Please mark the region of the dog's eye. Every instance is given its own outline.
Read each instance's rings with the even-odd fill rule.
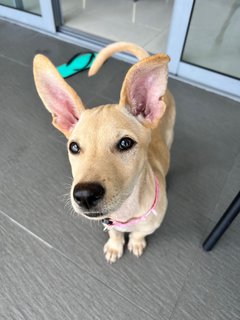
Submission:
[[[75,142],[71,142],[69,146],[69,149],[72,154],[78,154],[80,152],[80,148],[78,144]]]
[[[123,138],[118,142],[117,147],[119,151],[124,151],[128,150],[133,147],[136,142],[130,138],[126,137],[124,138]]]

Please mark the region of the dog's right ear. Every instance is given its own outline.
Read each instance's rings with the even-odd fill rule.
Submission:
[[[133,115],[145,126],[151,128],[156,127],[159,121],[165,112],[166,106],[164,99],[167,87],[168,69],[167,65],[170,59],[166,54],[158,54],[146,58],[133,65],[128,71],[122,86],[120,100],[119,104],[127,108],[129,112]]]
[[[80,113],[84,110],[84,106],[80,98],[77,94],[67,83],[61,76],[55,67],[48,58],[43,55],[39,54],[35,56],[33,64],[33,68],[35,84],[39,95],[41,99],[48,111],[52,114],[53,120],[52,122],[54,126],[64,134],[68,138],[80,117]]]

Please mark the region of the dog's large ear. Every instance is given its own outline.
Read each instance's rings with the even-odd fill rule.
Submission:
[[[55,67],[48,58],[43,55],[39,54],[34,57],[33,65],[35,84],[39,95],[42,101],[47,109],[52,115],[53,119],[52,124],[58,129],[68,138],[72,130],[75,126],[79,119],[81,111],[84,109],[83,103],[77,94],[66,82],[61,76]]]
[[[163,115],[166,107],[163,97],[166,91],[167,86],[168,70],[167,64],[170,60],[168,56],[164,54],[159,54],[145,58],[131,67],[126,76],[122,86],[120,101],[120,105],[124,106],[146,127],[154,128],[157,124],[159,120]]]

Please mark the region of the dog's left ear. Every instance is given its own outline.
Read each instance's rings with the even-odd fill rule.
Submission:
[[[39,95],[42,101],[47,109],[52,115],[53,120],[52,122],[55,127],[59,130],[68,138],[80,117],[80,113],[84,110],[84,106],[80,98],[74,90],[67,83],[61,76],[55,67],[48,58],[43,55],[39,54],[35,56],[33,66],[35,84]]]
[[[126,76],[122,86],[120,100],[120,104],[128,109],[144,126],[152,128],[157,126],[158,122],[165,112],[166,105],[163,99],[167,87],[168,69],[167,65],[170,60],[168,56],[164,54],[158,54],[153,56],[145,58],[131,67]]]

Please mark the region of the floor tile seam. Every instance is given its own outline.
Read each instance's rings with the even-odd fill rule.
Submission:
[[[143,46],[144,48],[149,45],[152,41],[160,36],[162,36],[164,34],[165,30],[162,30],[161,32],[157,34],[152,36],[149,40],[145,42]]]
[[[130,299],[126,298],[127,297],[123,295],[117,290],[108,285],[105,281],[101,280],[92,274],[92,273],[85,269],[80,266],[79,265],[78,263],[69,257],[60,250],[56,248],[53,248],[53,250],[57,252],[67,260],[73,264],[79,269],[85,272],[95,280],[97,281],[115,293],[119,296],[124,300],[128,301],[129,303],[137,308],[146,314],[154,320],[155,318],[154,316],[147,311],[142,307]]]
[[[175,312],[177,308],[180,303],[180,302],[182,295],[183,292],[186,286],[186,284],[188,280],[196,261],[197,261],[198,257],[201,252],[201,251],[198,250],[202,248],[197,247],[196,251],[192,260],[192,262],[189,268],[188,269],[187,273],[184,280],[180,290],[178,294],[178,297],[175,304],[174,305],[173,309],[169,318],[167,319],[169,320],[173,320],[173,317]]]
[[[232,173],[236,164],[238,156],[240,155],[240,148],[237,153],[232,162],[231,168],[230,169],[226,175],[221,191],[218,198],[217,203],[216,203],[214,208],[212,212],[215,213],[216,210],[220,202],[224,191],[230,176],[231,176]],[[218,220],[212,219],[211,218],[210,216],[210,220],[216,221],[215,222]],[[232,200],[231,198],[230,201]]]
[[[135,306],[135,307],[143,312],[148,315],[151,319],[155,319],[156,318],[142,307],[130,299],[128,299],[118,291],[119,290],[114,289],[105,282],[104,281],[99,279],[86,269],[82,267],[75,261],[69,257],[63,252],[57,248],[52,245],[48,242],[17,221],[0,209],[0,215],[4,216],[4,217],[18,228],[20,229],[48,248],[52,250],[63,257],[66,260],[82,271],[86,273],[96,281],[100,283],[110,290],[112,291],[119,296],[124,300]],[[0,228],[1,230],[6,231],[2,224],[0,224]]]
[[[191,273],[196,261],[197,261],[198,257],[201,253],[200,249],[201,250],[204,250],[200,247],[199,249],[199,246],[196,250],[196,254],[195,254],[190,267],[189,268],[180,291],[178,295],[178,298],[176,302],[172,312],[169,319],[167,320],[172,320],[177,307],[179,304],[181,297],[181,293],[183,292],[186,285],[186,283]],[[238,156],[239,156],[240,152],[240,149],[234,158],[231,168],[225,178],[225,181],[223,185],[222,189],[218,198],[217,204],[216,204],[213,212],[215,211],[218,205],[220,200],[226,184],[229,177],[234,167]],[[204,217],[206,218],[210,221],[209,222],[206,227],[206,231],[204,234],[200,243],[202,244],[207,235],[208,235],[211,224],[214,222],[216,223],[216,220],[208,217]],[[235,234],[237,234],[239,233],[235,230],[233,228],[231,232]]]
[[[181,288],[178,294],[178,296],[177,300],[175,304],[172,312],[169,319],[167,320],[173,320],[173,317],[177,308],[179,305],[182,295],[183,292],[186,286],[186,284],[196,263],[197,262],[199,257],[202,253],[203,252],[202,245],[196,249],[196,253],[189,268],[183,283]],[[211,227],[211,222],[213,222],[214,221],[208,218],[209,222],[208,227],[205,229],[207,230],[202,239],[200,243],[202,244],[205,239],[209,233],[210,225]],[[236,235],[239,235],[239,233],[235,230],[230,231]],[[206,254],[208,254],[207,252]]]
[[[28,68],[32,67],[31,66],[15,59],[8,57],[0,53],[0,58],[4,59],[17,64],[24,67]]]
[[[9,222],[15,225],[15,226],[23,231],[33,237],[38,241],[45,245],[47,247],[51,249],[53,249],[53,246],[49,243],[40,237],[36,234],[31,231],[31,230],[27,228],[16,220],[14,219],[6,213],[0,209],[0,215],[4,216]]]
[[[216,210],[220,202],[223,193],[229,178],[229,177],[231,174],[237,161],[237,159],[240,154],[240,150],[239,150],[236,155],[235,157],[234,155],[234,161],[233,159],[232,164],[230,168],[230,169],[226,175],[224,179],[223,185],[220,192],[219,191],[219,196],[217,197],[216,204],[214,205],[212,210],[208,210],[212,212],[212,213],[210,217],[203,213],[203,214],[200,213],[201,216],[209,220],[213,223],[214,222],[216,223],[218,220],[218,218],[214,218],[212,217]],[[231,201],[232,199],[228,200]],[[224,211],[224,208],[223,209]]]
[[[152,26],[147,23],[143,23],[135,22],[135,26],[138,27],[144,27],[146,29],[151,29],[149,30],[154,31],[156,32],[155,36],[159,35],[157,34],[161,34],[163,33],[162,28],[158,28],[154,26]],[[165,26],[164,27],[165,29]]]
[[[188,269],[187,273],[185,277],[182,285],[180,291],[179,291],[177,300],[175,304],[172,312],[169,319],[167,320],[172,320],[175,312],[180,302],[182,294],[186,286],[186,284],[192,271],[199,256],[202,252],[202,244],[207,235],[208,235],[211,224],[214,221],[209,218],[210,217],[205,217],[208,222],[207,224],[206,222],[206,227],[203,232],[203,234],[200,241],[198,247],[197,245],[196,251],[192,260],[192,262]]]
[[[150,29],[151,30],[159,33],[163,29],[153,26],[152,26],[147,23],[145,23],[135,22],[135,26],[138,27],[142,27],[146,29]],[[109,19],[107,20],[98,16],[97,15],[97,19],[102,22],[108,23],[112,23],[112,19]],[[96,14],[92,12],[87,12],[86,14],[92,18],[96,18]],[[83,25],[80,26],[84,28],[84,27],[89,26],[89,22],[83,22]],[[127,25],[132,26],[132,24],[131,20],[127,21],[126,20]],[[115,25],[122,25],[122,23],[117,21],[114,21]],[[72,23],[71,19],[67,24],[72,24]]]

